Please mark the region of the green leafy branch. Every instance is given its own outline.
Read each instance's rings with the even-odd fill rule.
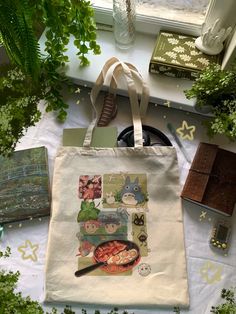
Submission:
[[[81,66],[88,65],[89,61],[86,56],[90,51],[96,54],[100,53],[100,48],[96,41],[96,28],[94,20],[94,12],[91,3],[85,0],[8,0],[0,2],[0,39],[11,61],[10,72],[8,73],[1,65],[0,84],[1,99],[0,110],[0,154],[8,155],[15,147],[17,142],[22,136],[27,128],[34,125],[40,119],[41,115],[37,107],[39,100],[44,98],[46,106],[46,112],[54,111],[59,121],[64,122],[66,118],[68,105],[63,98],[62,91],[65,86],[71,90],[73,84],[65,77],[65,65],[69,60],[66,54],[67,45],[72,35],[74,38],[74,44],[78,50],[77,54],[80,61]],[[46,28],[45,54],[41,54],[39,49],[38,38],[44,28]],[[12,70],[22,74],[22,80],[12,76]]]
[[[197,99],[197,104],[201,107],[206,105],[214,107],[220,107],[222,102],[230,97],[235,94],[236,84],[236,71],[232,70],[221,70],[221,66],[217,64],[213,64],[202,71],[200,75],[193,84],[190,90],[185,91],[185,94],[188,99],[195,98]]]
[[[9,246],[7,246],[4,252],[2,251],[0,251],[0,258],[5,258],[10,257],[11,253],[11,250]]]
[[[31,86],[32,81],[30,76],[26,76],[19,68],[9,68],[9,66],[5,76],[0,77],[0,91],[1,95],[0,118],[0,154],[4,154],[6,155],[11,153],[17,142],[24,133],[25,129],[39,121],[41,114],[37,107],[37,104],[41,98],[39,93],[34,89],[33,85]]]
[[[236,140],[236,71],[233,67],[231,70],[222,70],[219,64],[213,64],[204,70],[203,70],[200,75],[193,84],[190,90],[186,90],[185,94],[188,99],[195,98],[198,106],[203,109],[206,106],[210,106],[213,116],[214,117],[204,123],[208,130],[208,135],[211,137],[216,134],[223,134],[231,140]]]
[[[96,26],[94,20],[94,11],[90,2],[86,0],[56,0],[52,2],[51,0],[34,1],[33,7],[36,15],[40,16],[47,30],[46,33],[46,38],[47,38],[45,51],[53,58],[53,60],[58,62],[57,66],[63,66],[68,61],[68,57],[64,54],[67,50],[66,46],[69,42],[70,36],[74,36],[74,45],[79,49],[77,54],[80,60],[80,65],[84,66],[89,64],[89,59],[85,56],[91,51],[95,54],[100,54],[100,47],[96,42]]]
[[[222,289],[221,296],[221,297],[225,302],[217,306],[212,306],[211,313],[218,314],[236,314],[236,306],[235,293],[235,289],[231,288],[232,289]]]
[[[11,60],[13,64],[16,64],[21,67],[23,71],[31,75],[34,80],[37,80],[39,76],[40,64],[40,57],[39,46],[33,28],[33,23],[30,8],[27,0],[11,0],[7,1],[1,1],[0,6],[0,30],[1,38],[8,55]]]

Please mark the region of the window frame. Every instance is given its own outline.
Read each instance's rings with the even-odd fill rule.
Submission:
[[[219,18],[222,27],[226,28],[231,25],[234,29],[231,35],[226,44],[225,52],[222,63],[222,68],[228,68],[233,60],[235,59],[236,51],[236,35],[235,28],[236,20],[234,12],[236,12],[236,0],[229,0],[225,1],[219,0],[211,0],[207,11],[204,23],[211,28],[217,18]],[[160,30],[164,29],[169,31],[178,32],[195,36],[200,36],[202,27],[201,25],[194,24],[159,18],[149,17],[142,15],[138,14],[136,20],[136,28],[138,32],[145,33],[152,35],[157,35]],[[106,26],[108,30],[112,30],[113,21],[112,14],[112,9],[103,8],[98,6],[94,5],[95,15],[95,19],[97,23],[101,25]]]
[[[201,32],[201,26],[196,24],[182,22],[171,20],[163,19],[161,18],[149,17],[145,15],[138,14],[136,18],[136,29],[138,32],[145,33],[152,35],[156,35],[162,29],[178,32],[184,32],[185,34],[189,34],[195,36],[199,36]],[[94,5],[95,14],[95,18],[96,22],[100,24],[104,24],[111,27],[111,30],[113,24],[112,11],[111,9],[99,7]]]

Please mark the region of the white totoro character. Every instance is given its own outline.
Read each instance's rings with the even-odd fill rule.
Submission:
[[[106,200],[107,204],[109,204],[110,205],[115,203],[115,198],[113,194],[113,192],[109,192],[111,193],[106,193]]]

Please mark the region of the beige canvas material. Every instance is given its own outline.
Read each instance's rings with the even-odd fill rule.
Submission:
[[[109,148],[77,147],[62,147],[58,152],[55,162],[52,197],[53,197],[47,255],[45,293],[47,301],[77,302],[86,304],[119,305],[138,307],[172,306],[177,305],[188,306],[189,302],[184,241],[183,225],[177,160],[175,148],[171,147],[144,147],[140,144],[139,123],[136,123],[134,129],[136,133],[136,147]],[[119,211],[126,214],[127,240],[132,241],[142,233],[145,237],[140,238],[140,259],[128,271],[111,273],[106,272],[103,268],[80,277],[75,276],[81,257],[76,256],[78,251],[78,239],[76,235],[81,231],[81,227],[77,221],[82,202],[78,197],[77,192],[79,178],[84,175],[100,175],[103,181],[101,199],[104,198],[105,192],[115,180],[127,180],[128,176],[131,182],[138,176],[140,185],[143,189],[147,188],[148,199],[139,204],[128,205],[124,199],[117,209],[112,203],[111,208],[106,207],[106,203],[95,198],[94,202],[101,209],[100,213]],[[136,119],[140,121],[137,108],[138,102],[134,92],[129,92],[131,106],[134,106],[132,113],[137,113]],[[127,76],[128,80],[132,81],[132,74],[128,65],[119,63]],[[144,217],[142,223],[136,225],[134,217]],[[134,84],[128,84],[130,89],[134,89]],[[93,132],[88,132],[88,141]],[[87,257],[94,255],[91,251]],[[91,263],[95,261],[90,257]]]
[[[147,85],[143,80],[139,72],[134,66],[129,63],[124,63],[113,57],[106,62],[96,81],[91,93],[90,97],[92,106],[94,111],[94,118],[87,131],[84,142],[84,147],[90,147],[91,142],[92,132],[98,120],[98,115],[96,107],[96,100],[99,93],[107,77],[108,79],[108,84],[110,87],[110,91],[115,92],[117,85],[117,81],[122,73],[127,83],[128,92],[130,99],[134,129],[134,140],[135,146],[143,146],[142,139],[142,132],[141,117],[145,116],[148,104],[149,94],[149,89]],[[139,105],[139,102],[136,88],[135,79],[141,84],[142,88],[142,92],[141,97]]]

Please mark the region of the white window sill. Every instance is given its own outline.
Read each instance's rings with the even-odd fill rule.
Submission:
[[[115,46],[113,33],[108,31],[98,31],[98,43],[100,44],[102,53],[98,55],[89,54],[90,66],[84,68],[79,66],[79,61],[76,55],[76,48],[71,40],[68,46],[68,50],[67,54],[70,60],[66,72],[67,76],[73,80],[76,84],[83,85],[92,86],[99,74],[105,62],[110,58],[114,56],[123,61],[131,63],[137,67],[143,78],[148,83],[150,90],[150,102],[161,104],[166,106],[168,101],[172,107],[189,111],[196,112],[194,108],[194,101],[187,100],[183,91],[191,88],[193,82],[188,80],[172,78],[162,75],[148,73],[149,63],[156,40],[156,36],[138,33],[136,39],[134,47],[127,50],[121,50]],[[121,83],[117,93],[121,95],[127,95],[127,90]],[[40,42],[44,43],[44,36],[41,36]]]

